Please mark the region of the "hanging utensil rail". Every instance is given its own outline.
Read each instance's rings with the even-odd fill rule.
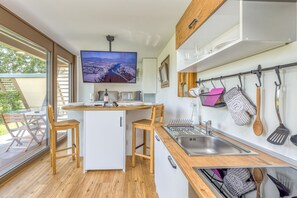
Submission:
[[[202,80],[200,79],[197,81],[195,82],[198,83],[200,85],[204,83],[205,82],[212,81],[210,82],[217,80],[221,80],[227,78],[235,77],[240,76],[252,74],[256,74],[259,77],[262,73],[263,72],[272,70],[281,69],[297,66],[297,62],[293,62],[295,63],[291,63],[282,65],[272,66],[274,67],[261,68],[260,64],[256,70],[252,70],[244,72],[222,76]]]

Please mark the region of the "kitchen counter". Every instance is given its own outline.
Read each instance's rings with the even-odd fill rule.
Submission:
[[[136,110],[149,109],[153,106],[151,105],[130,105],[124,106],[112,107],[94,106],[93,105],[87,106],[86,105],[78,106],[66,105],[68,106],[63,106],[62,109],[65,110],[82,111],[120,111],[125,110],[123,111],[130,110]]]
[[[263,166],[267,167],[272,166],[292,166],[285,162],[270,155],[248,146],[233,140],[218,133],[215,134],[244,147],[253,151],[258,155],[229,156],[188,156],[184,151],[169,135],[162,127],[156,125],[155,129],[157,133],[168,150],[186,177],[198,196],[204,198],[215,198],[216,196],[203,180],[195,171],[193,167],[199,168],[212,167],[240,167],[259,166]]]

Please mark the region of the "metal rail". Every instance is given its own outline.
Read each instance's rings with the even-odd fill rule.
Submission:
[[[279,78],[279,72],[277,72],[281,69],[297,66],[297,62],[293,62],[295,63],[292,63],[281,65],[274,66],[265,68],[261,68],[261,65],[259,65],[257,69],[243,72],[233,74],[222,76],[206,79],[202,80],[200,79],[197,81],[195,82],[199,84],[199,85],[205,82],[212,81],[221,80],[226,78],[239,77],[239,78],[244,75],[248,75],[253,74],[257,75],[257,76],[259,80],[259,85],[256,84],[256,86],[261,86],[261,82],[260,80],[262,73],[263,72],[273,70],[275,70]],[[279,80],[280,82],[280,77]]]

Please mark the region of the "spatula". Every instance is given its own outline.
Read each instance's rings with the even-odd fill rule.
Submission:
[[[278,128],[267,138],[267,141],[273,144],[278,145],[283,145],[285,142],[290,132],[284,125],[282,122],[279,110],[279,103],[280,89],[280,85],[277,85],[276,83],[275,96],[275,107],[278,119],[280,124]]]

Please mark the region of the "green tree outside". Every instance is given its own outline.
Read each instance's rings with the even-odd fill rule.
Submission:
[[[46,73],[46,60],[42,60],[35,57],[29,54],[23,54],[17,53],[17,50],[8,47],[0,43],[0,73]]]
[[[4,44],[0,43],[0,74],[3,73],[10,74],[17,73],[21,74],[22,73],[46,73],[47,68],[46,67],[46,61],[35,57],[29,54],[25,54],[17,53],[17,50],[9,47]],[[23,108],[23,105],[21,100],[21,96],[20,92],[16,91],[0,91],[0,114],[3,113],[19,110]],[[0,119],[0,136],[6,134],[7,132],[2,122],[2,119]]]

